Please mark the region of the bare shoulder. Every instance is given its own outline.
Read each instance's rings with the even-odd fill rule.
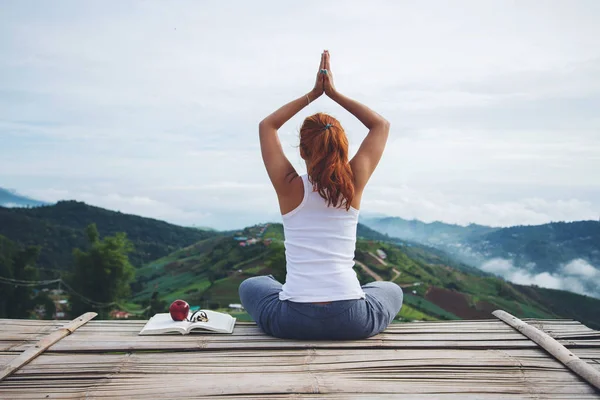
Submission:
[[[354,179],[353,178],[354,188],[354,197],[351,206],[359,211],[361,204],[361,202],[366,180],[362,177],[357,178],[357,174],[354,170],[351,165],[352,170]]]
[[[298,207],[302,202],[304,198],[304,187],[303,178],[297,174],[293,174],[295,175],[289,177],[289,180],[286,186],[287,190],[283,193],[277,193],[280,210],[281,214],[284,215]]]

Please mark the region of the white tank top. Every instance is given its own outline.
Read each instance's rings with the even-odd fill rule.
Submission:
[[[356,234],[359,211],[352,207],[347,211],[343,208],[328,207],[326,201],[313,188],[307,175],[303,175],[304,195],[302,202],[298,207],[282,216],[285,237],[286,271],[286,280],[278,299],[303,303],[310,302],[323,302],[364,298],[365,297],[353,267],[356,242]]]

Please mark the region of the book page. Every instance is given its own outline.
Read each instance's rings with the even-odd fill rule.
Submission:
[[[139,334],[142,335],[155,334],[159,334],[171,332],[177,332],[181,334],[186,334],[188,327],[190,323],[186,321],[173,321],[169,313],[159,313],[152,317],[146,324],[142,330]]]
[[[203,310],[209,318],[209,322],[198,322],[192,323],[185,321],[173,321],[169,313],[159,313],[152,317],[140,331],[139,335],[145,335],[162,334],[176,332],[183,334],[187,334],[191,331],[201,330],[222,333],[232,333],[236,319],[228,314],[209,310]]]
[[[235,324],[236,319],[228,314],[218,312],[209,310],[203,310],[207,315],[210,321],[206,322],[195,322],[190,324],[188,328],[188,332],[192,330],[203,329],[223,333],[231,333]]]

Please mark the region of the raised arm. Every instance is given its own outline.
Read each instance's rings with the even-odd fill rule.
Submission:
[[[325,76],[324,87],[325,93],[332,99],[352,114],[364,124],[369,131],[356,154],[352,159],[350,163],[354,176],[356,190],[361,193],[378,164],[383,153],[388,137],[390,126],[389,122],[384,118],[366,106],[338,92],[335,88],[331,71],[329,54],[326,50],[325,55],[325,68],[328,72]]]
[[[296,114],[317,98],[323,94],[323,74],[317,73],[315,86],[310,92],[286,104],[262,120],[259,125],[259,135],[263,160],[270,179],[279,197],[288,195],[291,181],[297,174],[294,168],[284,154],[278,135],[278,129]],[[319,67],[319,71],[324,68],[325,58],[324,52],[321,57],[321,62]]]

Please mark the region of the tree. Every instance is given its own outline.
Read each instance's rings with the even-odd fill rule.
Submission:
[[[13,259],[13,273],[14,279],[26,281],[34,281],[38,279],[38,272],[35,266],[35,262],[39,254],[39,248],[35,247],[27,247],[27,248],[17,251]],[[26,286],[19,286],[14,289],[9,310],[7,314],[8,318],[28,318],[31,311],[35,307],[35,303],[32,299],[33,292],[32,287]]]
[[[134,277],[135,271],[129,261],[128,254],[133,251],[133,246],[124,233],[117,233],[113,236],[108,236],[101,240],[95,224],[91,224],[85,229],[89,246],[86,252],[76,248],[73,253],[75,262],[73,272],[69,280],[69,284],[78,294],[70,295],[71,313],[76,316],[88,311],[95,311],[103,318],[107,318],[109,311],[120,301],[128,297],[130,293],[129,283]]]
[[[34,281],[38,279],[38,273],[35,267],[35,263],[39,253],[39,247],[30,246],[23,249],[18,248],[13,242],[0,235],[0,276],[9,280],[30,281]],[[7,318],[28,318],[37,303],[32,299],[33,291],[33,287],[28,285],[10,284],[2,281],[0,296],[0,317]]]
[[[56,312],[56,306],[53,300],[49,297],[47,293],[43,292],[39,292],[33,300],[34,303],[39,306],[43,309],[43,318],[48,320],[53,319]]]
[[[0,235],[0,277],[11,279],[14,278],[13,273],[13,254],[15,250],[13,243],[5,237]],[[0,317],[6,318],[9,307],[15,287],[7,282],[0,282]]]
[[[166,312],[167,308],[167,302],[159,298],[159,292],[153,292],[147,309],[146,316],[149,318],[153,316],[158,313],[162,313]]]

